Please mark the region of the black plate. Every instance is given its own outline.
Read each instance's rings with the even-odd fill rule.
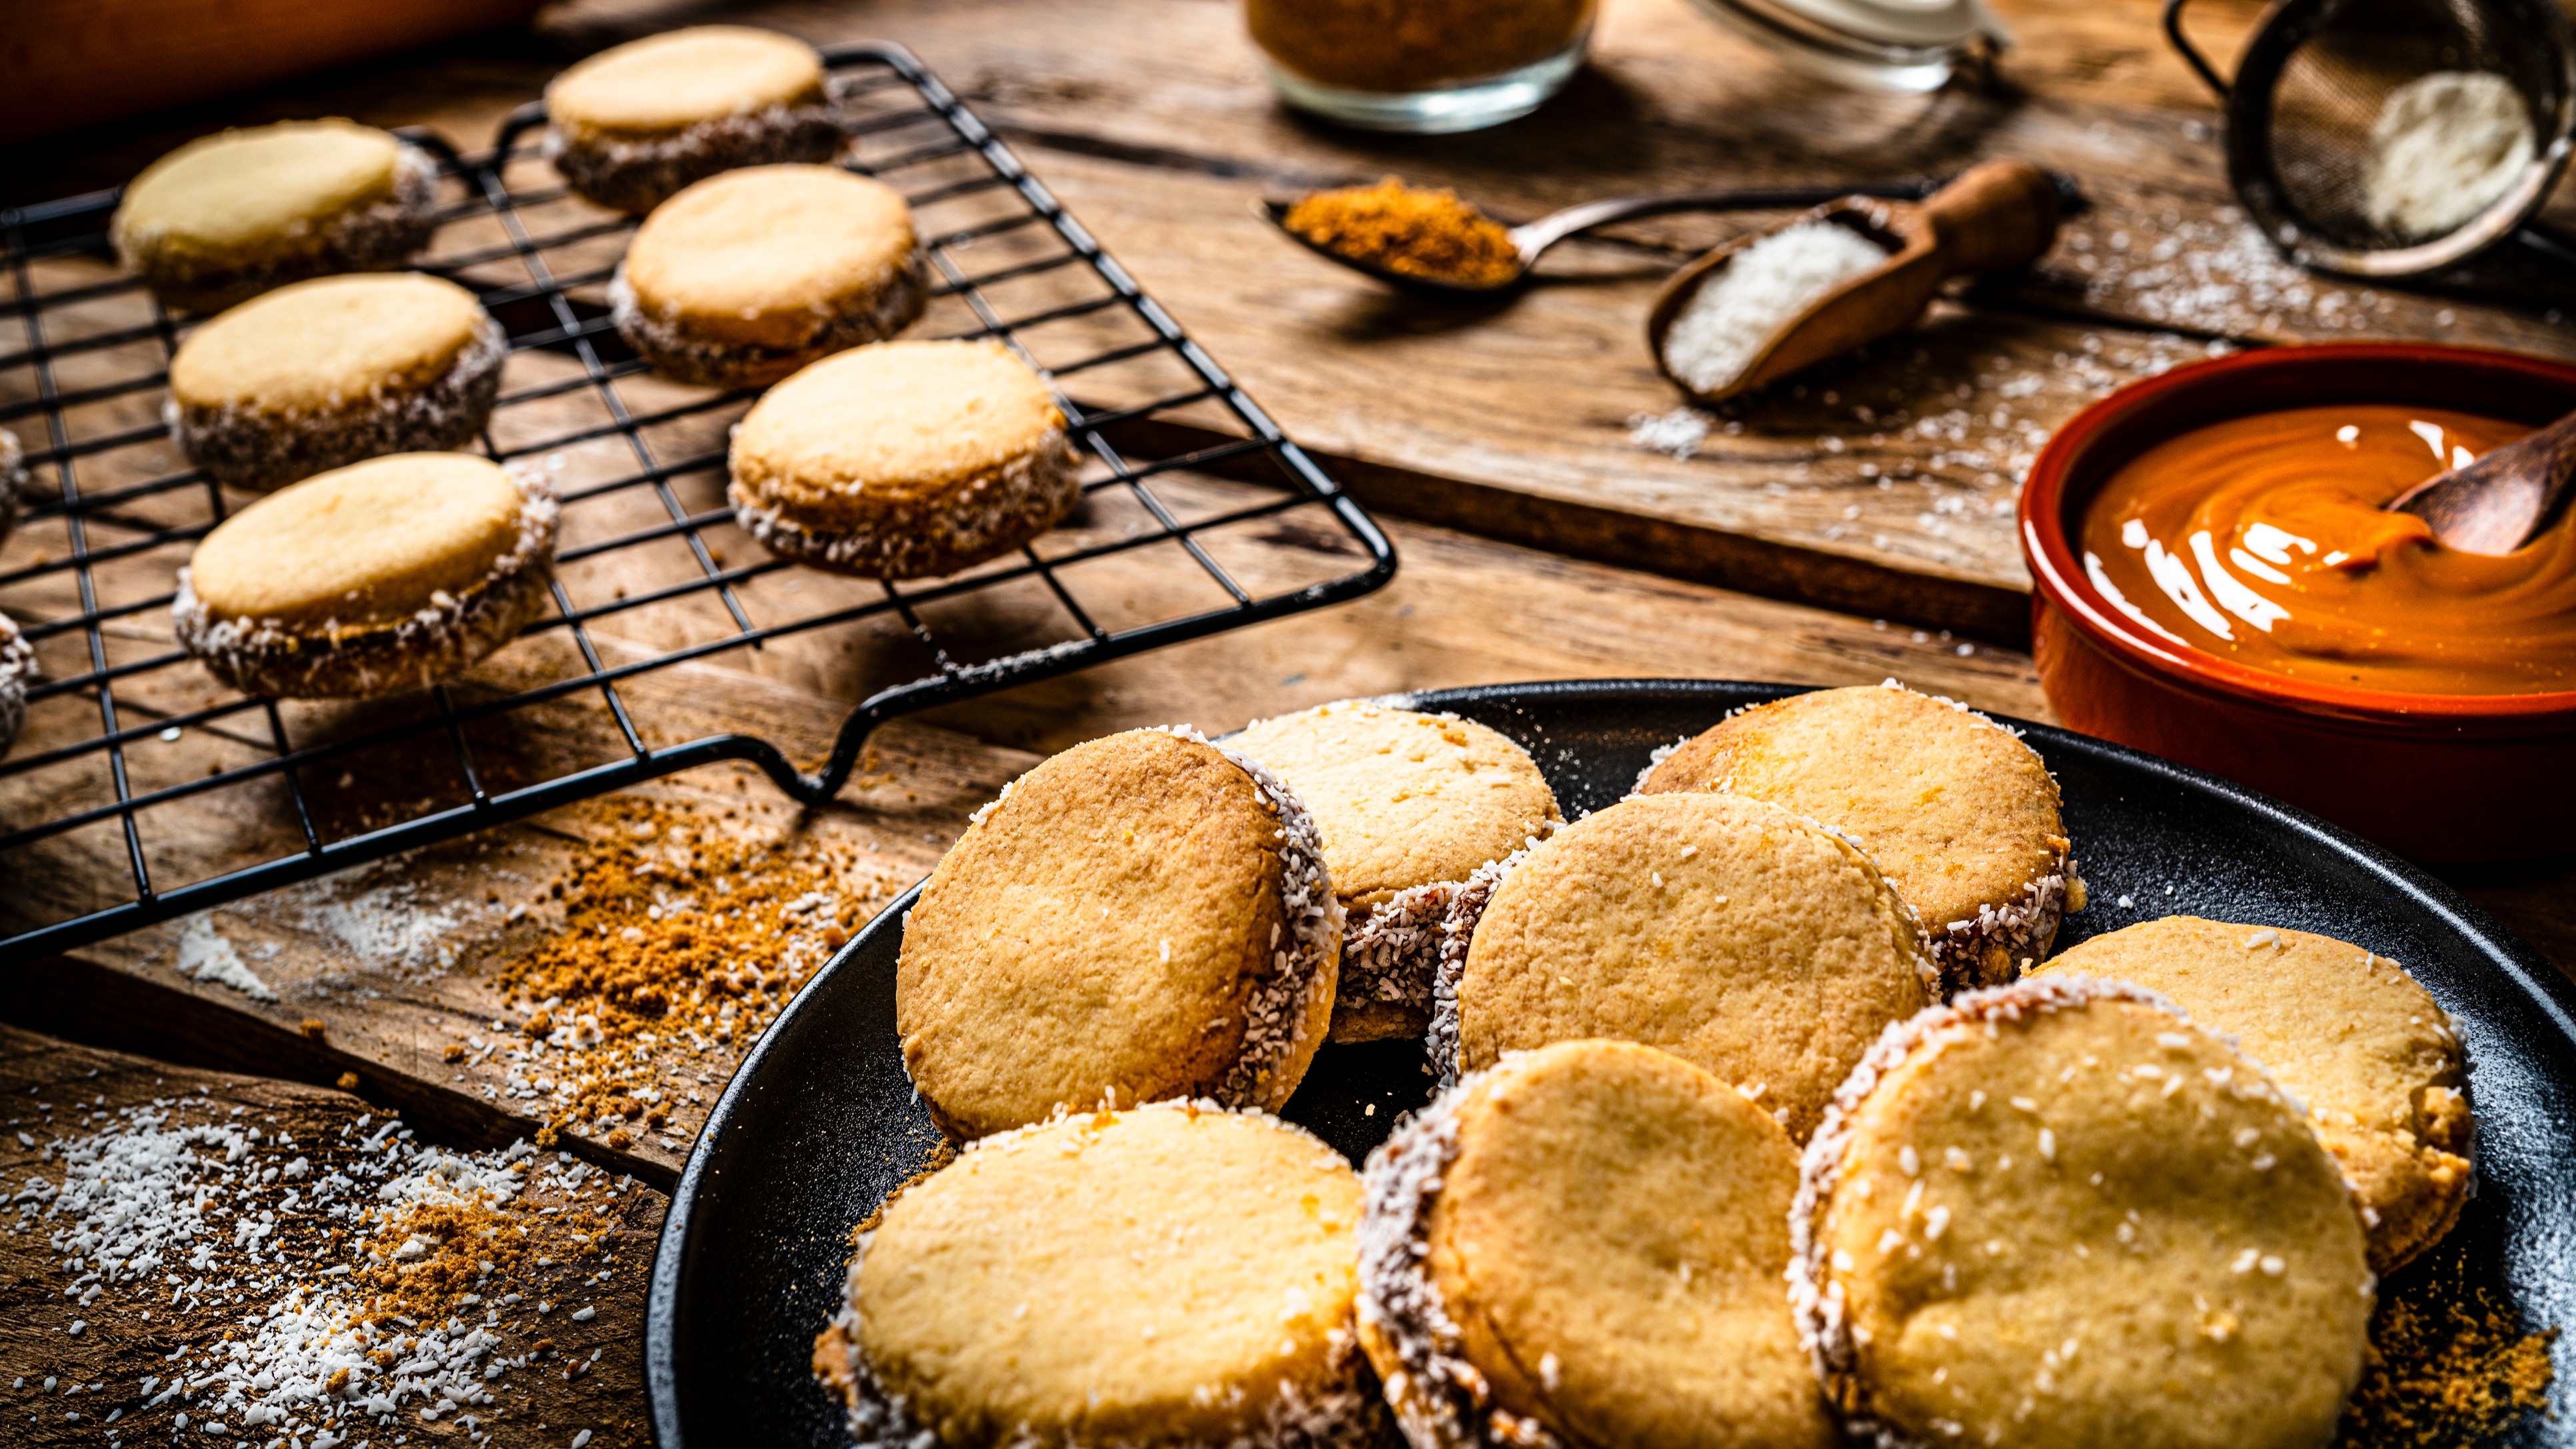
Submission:
[[[2213,777],[2086,737],[2032,725],[2026,734],[2057,776],[2092,903],[2061,932],[2062,945],[2158,915],[2181,913],[2307,929],[2350,940],[2403,962],[2457,1020],[2468,1048],[2480,1147],[2477,1195],[2444,1245],[2383,1284],[2382,1294],[2444,1298],[2481,1286],[2534,1327],[2576,1323],[2576,988],[2538,955],[2436,881],[2328,825]],[[839,1415],[807,1370],[812,1338],[832,1312],[843,1281],[849,1229],[917,1166],[936,1137],[900,1063],[892,981],[908,894],[880,915],[793,999],[722,1094],[680,1179],[655,1261],[647,1321],[647,1379],[660,1449],[730,1444],[843,1446]],[[1628,791],[1654,748],[1707,727],[1732,708],[1798,691],[1784,687],[1699,680],[1518,684],[1424,694],[1413,704],[1478,719],[1523,743],[1548,777],[1569,818],[1612,804]],[[1325,1048],[1286,1113],[1357,1160],[1428,1093],[1417,1043]],[[2560,1343],[2551,1419],[2532,1416],[2501,1444],[2576,1444],[2569,1339]]]

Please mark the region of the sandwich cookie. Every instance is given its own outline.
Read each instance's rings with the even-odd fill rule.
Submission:
[[[24,726],[29,686],[41,677],[35,652],[12,619],[0,613],[0,756],[5,756]]]
[[[1121,1449],[1224,1445],[1253,1449],[1356,1449],[1377,1441],[1385,1426],[1352,1332],[1359,1181],[1341,1156],[1294,1126],[1205,1104],[1170,1103],[1117,1112],[1086,1113],[976,1142],[948,1166],[902,1190],[859,1242],[842,1309],[815,1344],[815,1370],[848,1408],[850,1433],[859,1445],[901,1449],[1035,1445]]]
[[[729,496],[741,526],[773,554],[825,570],[867,578],[904,579],[946,575],[1019,547],[1061,519],[1079,501],[1078,461],[1046,381],[998,343],[953,341],[877,343],[832,355],[797,372],[765,394],[740,423],[731,445]]]
[[[426,687],[463,671],[508,642],[541,611],[548,597],[559,512],[556,500],[532,474],[506,470],[483,458],[453,453],[408,453],[370,460],[293,484],[234,514],[204,538],[180,576],[173,614],[178,642],[222,681],[248,694],[287,697],[367,697]]]
[[[1639,781],[1640,793],[1715,789],[1769,801],[1849,833],[1870,853],[1920,919],[1946,991],[2007,982],[2046,954],[2064,911],[2083,909],[2083,891],[2060,820],[2058,787],[2040,758],[2011,731],[1964,707],[1900,687],[1887,684],[1816,691],[1744,709],[1664,755]]]
[[[1185,731],[1136,730],[1085,743],[1041,763],[982,809],[932,873],[905,922],[896,980],[896,1016],[907,1070],[933,1118],[949,1136],[964,1141],[1100,1105],[1207,1097],[1227,1106],[1277,1110],[1300,1083],[1330,1021],[1343,923],[1308,812],[1264,767]]]
[[[2362,1368],[2375,1285],[2346,1185],[2296,1104],[2251,1061],[2142,986],[2052,974],[1967,994],[1892,1031],[1853,1072],[1806,1152],[1792,1220],[1791,1300],[1831,1396],[1859,1436],[1889,1449],[1966,1445],[2308,1449],[2328,1443]]]
[[[694,182],[733,168],[784,162],[825,162],[837,153],[845,141],[828,92],[822,57],[812,46],[791,37],[751,27],[714,25],[680,29],[612,47],[563,71],[546,87],[546,153],[574,192],[600,205],[636,215],[650,211]]]
[[[2447,1015],[2397,962],[2335,938],[2282,929],[2171,916],[2092,938],[2049,963],[2041,972],[2126,979],[2166,995],[2206,1028],[2231,1034],[2279,1085],[2306,1103],[2311,1127],[2353,1186],[2375,1271],[2387,1275],[2438,1241],[2454,1225],[2474,1185],[2474,1136],[2464,1048]]]
[[[1552,790],[1525,750],[1505,736],[1471,721],[1354,699],[1255,723],[1227,742],[1276,771],[1308,806],[1321,834],[1323,854],[1348,919],[1330,1039],[1347,1042],[1422,1035],[1429,1023],[1433,976],[1444,942],[1463,952],[1493,882],[1472,893],[1465,886],[1481,867],[1498,864],[1563,824]]]
[[[190,311],[217,311],[287,282],[339,272],[397,270],[428,243],[435,227],[436,163],[427,152],[386,132],[338,118],[230,130],[198,139],[159,159],[128,184],[109,231],[120,260],[167,306]]]
[[[1713,1074],[1774,1115],[1793,1140],[1804,1140],[1843,1078],[1885,1027],[1909,1017],[1932,1000],[1932,974],[1911,915],[1865,853],[1834,833],[1772,805],[1734,795],[1694,793],[1635,797],[1576,822],[1537,847],[1499,885],[1469,945],[1452,990],[1437,991],[1429,1050],[1443,1080],[1491,1065],[1505,1053],[1572,1039],[1608,1037],[1660,1047]]]
[[[827,354],[892,336],[921,315],[927,299],[927,278],[908,206],[892,188],[832,166],[772,165],[733,171],[695,183],[655,209],[638,230],[608,290],[618,331],[657,372],[680,381],[719,388],[770,383]]]
[[[373,273],[315,279],[282,287],[226,311],[188,336],[172,359],[169,414],[175,439],[187,456],[218,483],[264,490],[382,454],[452,450],[470,442],[488,423],[508,349],[504,332],[465,287],[421,273]]]
[[[1790,1249],[1786,1217],[1798,1180],[1797,1153],[1772,1117],[1708,1074],[1660,1051],[1620,1042],[1575,1041],[1508,1056],[1409,1119],[1369,1158],[1360,1241],[1360,1335],[1413,1449],[1613,1445],[1653,1449],[1830,1449],[1839,1442],[1780,1288]]]

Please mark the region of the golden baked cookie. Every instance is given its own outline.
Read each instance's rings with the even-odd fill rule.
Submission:
[[[933,871],[905,922],[896,981],[896,1019],[911,1080],[942,1129],[961,1141],[1047,1119],[1054,1112],[1187,1096],[1276,1111],[1301,1081],[1330,1019],[1343,924],[1309,816],[1294,794],[1260,766],[1184,731],[1137,730],[1087,742],[1039,764],[982,810]]]
[[[869,578],[903,579],[946,575],[1020,546],[1064,517],[1079,499],[1078,462],[1046,381],[998,343],[940,341],[877,343],[841,352],[810,365],[772,388],[745,416],[731,444],[729,496],[741,526],[773,553],[822,569]]]
[[[28,687],[41,676],[35,652],[13,620],[0,613],[0,756],[5,756],[24,726]]]
[[[1840,1443],[1781,1291],[1789,1250],[1786,1214],[1799,1181],[1797,1153],[1774,1120],[1707,1073],[1661,1051],[1620,1042],[1579,1040],[1505,1057],[1406,1121],[1369,1160],[1360,1241],[1360,1334],[1413,1449],[1591,1445],[1660,1449],[1830,1449]]]
[[[609,48],[566,69],[546,87],[547,153],[574,192],[600,205],[636,214],[648,212],[692,183],[732,168],[783,162],[828,162],[844,144],[820,54],[803,41],[770,31],[733,25],[708,25],[672,31]]]
[[[1502,880],[1473,935],[1453,990],[1436,992],[1430,1051],[1443,1080],[1493,1064],[1503,1053],[1570,1039],[1609,1037],[1660,1047],[1717,1076],[1775,1115],[1793,1139],[1805,1140],[1843,1076],[1887,1025],[1906,1019],[1931,1000],[1932,973],[1912,917],[1866,855],[1835,834],[1773,805],[1720,793],[1634,797],[1559,831]]]
[[[1421,1036],[1428,1025],[1432,981],[1441,946],[1454,938],[1462,951],[1474,924],[1458,915],[1465,883],[1482,865],[1499,862],[1563,824],[1552,790],[1525,750],[1505,736],[1472,721],[1397,708],[1369,700],[1349,700],[1252,724],[1227,743],[1277,771],[1312,812],[1347,924],[1331,1039],[1344,1042]]]
[[[2289,930],[2176,916],[2130,926],[2080,943],[2049,963],[2041,972],[2127,979],[2168,996],[2205,1027],[2229,1034],[2273,1079],[2307,1106],[2312,1128],[2354,1187],[2375,1271],[2388,1274],[2439,1240],[2455,1224],[2474,1182],[2474,1134],[2463,1047],[2447,1015],[2398,963],[2334,938]]]
[[[203,539],[180,577],[173,612],[178,641],[221,680],[248,694],[288,697],[366,697],[425,687],[463,671],[507,642],[540,612],[548,598],[559,509],[542,482],[479,457],[452,453],[407,453],[373,459],[293,484],[234,514]]]
[[[400,272],[323,277],[282,287],[223,312],[188,336],[173,358],[169,374],[173,436],[191,460],[222,484],[262,490],[387,453],[450,450],[469,443],[489,421],[508,347],[503,331],[465,287],[424,273]]]
[[[1970,993],[1891,1032],[1853,1073],[1807,1150],[1792,1222],[1791,1300],[1829,1388],[1860,1438],[1901,1446],[1998,1444],[2037,1449],[2312,1449],[2328,1442],[2362,1367],[2375,1286],[2345,1183],[2290,1099],[2251,1062],[2156,995],[2130,983],[2053,975]]]
[[[2058,786],[2038,756],[2011,731],[1966,708],[1903,688],[1891,681],[1881,686],[1819,690],[1744,709],[1664,755],[1639,782],[1640,792],[1720,790],[1763,799],[1847,832],[1864,846],[1918,916],[1947,991],[2006,982],[2047,953],[2063,911],[2083,909],[2083,888],[2060,823]]]
[[[771,165],[734,170],[693,184],[656,208],[639,227],[608,291],[620,335],[658,372],[683,382],[725,387],[770,383],[827,354],[891,336],[922,315],[928,281],[907,204],[892,188],[833,166]]]
[[[169,307],[197,311],[216,311],[288,282],[332,273],[397,269],[427,244],[435,228],[436,164],[428,153],[384,131],[336,118],[229,130],[190,142],[153,163],[127,185],[109,232],[121,260]]]
[[[1359,1180],[1342,1157],[1295,1126],[1202,1104],[1169,1103],[1116,1112],[1089,1113],[983,1140],[898,1195],[858,1246],[842,1309],[816,1343],[815,1369],[849,1409],[852,1438],[864,1445],[1036,1445],[1130,1449],[1214,1445],[1358,1449],[1384,1427],[1352,1334]]]

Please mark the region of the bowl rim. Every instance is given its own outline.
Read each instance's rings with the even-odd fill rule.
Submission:
[[[2576,690],[2506,695],[2416,693],[2310,681],[2238,664],[2205,651],[2153,638],[2102,597],[2085,574],[2065,529],[2065,506],[2070,478],[2079,460],[2106,431],[2148,409],[2251,374],[2322,365],[2407,364],[2514,373],[2576,389],[2576,364],[2504,349],[2407,342],[2353,342],[2263,346],[2177,367],[2122,387],[2083,410],[2051,436],[2034,462],[2017,507],[2020,542],[2037,601],[2059,609],[2088,641],[2131,668],[2172,683],[2235,700],[2350,721],[2392,725],[2497,723],[2524,726],[2576,723]]]

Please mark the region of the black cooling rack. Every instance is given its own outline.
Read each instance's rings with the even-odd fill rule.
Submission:
[[[799,802],[830,800],[862,765],[866,738],[885,719],[1366,594],[1392,577],[1394,551],[1372,522],[1130,277],[979,119],[903,48],[869,44],[826,53],[853,137],[843,164],[896,186],[912,203],[937,281],[930,313],[909,335],[999,338],[1050,375],[1085,459],[1085,499],[1073,517],[1016,554],[946,579],[880,584],[821,575],[773,560],[735,527],[723,500],[725,431],[754,395],[683,388],[654,379],[617,337],[602,296],[632,223],[571,198],[541,154],[542,107],[514,113],[487,155],[460,157],[434,136],[412,137],[441,156],[442,228],[419,266],[472,287],[509,332],[512,352],[484,450],[548,468],[566,507],[551,614],[463,680],[386,702],[278,702],[228,692],[173,645],[167,615],[177,566],[226,512],[227,498],[175,453],[159,414],[168,359],[187,328],[116,271],[103,237],[116,192],[1,212],[0,329],[0,421],[22,437],[36,497],[0,559],[0,603],[37,646],[46,677],[31,690],[29,725],[0,780],[0,960],[63,949],[717,760],[750,761]],[[693,732],[690,704],[709,689],[758,692],[762,680],[690,675],[687,665],[715,657],[861,701],[816,769],[749,732]],[[768,642],[815,631],[838,644],[781,661]]]

